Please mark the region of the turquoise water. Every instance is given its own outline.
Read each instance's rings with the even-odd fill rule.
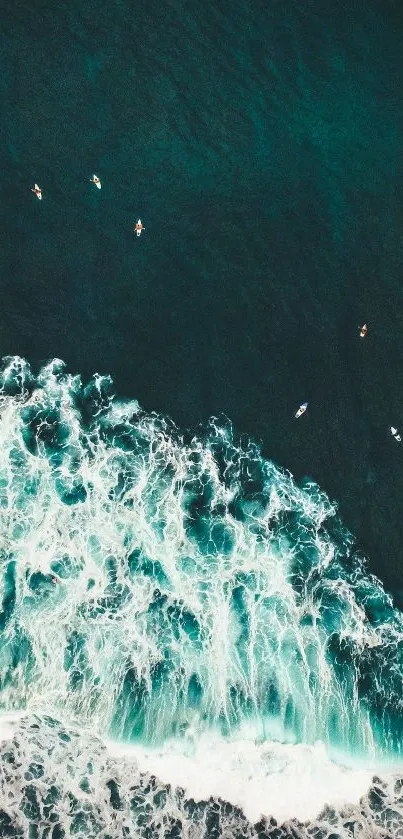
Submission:
[[[0,498],[0,834],[21,839],[232,837],[383,839],[403,835],[401,798],[402,702],[402,453],[388,429],[402,426],[402,111],[403,56],[399,5],[373,0],[344,8],[332,3],[226,2],[209,8],[195,0],[129,6],[125,0],[23,4],[17,0],[3,16],[0,37],[0,151],[1,291]],[[139,215],[146,229],[139,240],[132,233]],[[295,409],[307,399],[309,411],[296,422]],[[101,192],[88,182],[93,171],[103,179]],[[41,203],[29,191],[35,181],[44,190]],[[363,342],[357,330],[365,320],[370,328]]]
[[[238,443],[230,429],[212,421],[203,436],[187,442],[160,417],[143,414],[137,404],[112,401],[109,380],[95,379],[85,387],[56,361],[34,377],[26,364],[14,358],[6,367],[3,380],[1,518],[3,552],[1,682],[3,708],[19,710],[33,706],[95,727],[100,735],[111,734],[126,741],[162,742],[189,728],[217,727],[226,735],[248,719],[258,722],[262,736],[292,742],[325,742],[346,751],[389,754],[401,748],[401,617],[377,580],[369,576],[325,495],[313,483],[299,489],[291,478],[263,458],[254,443]]]
[[[66,372],[62,362],[55,360],[35,375],[27,363],[16,357],[6,360],[2,376],[0,475],[1,607],[0,698],[3,711],[25,714],[25,723],[13,743],[31,731],[28,715],[36,714],[46,742],[48,719],[68,744],[78,727],[97,744],[106,738],[161,748],[167,741],[200,738],[210,733],[230,739],[248,725],[253,727],[255,742],[315,745],[319,740],[336,759],[340,754],[363,763],[400,759],[402,736],[402,617],[377,579],[371,576],[325,494],[311,481],[300,488],[290,476],[265,459],[253,441],[237,440],[230,425],[212,420],[200,435],[186,441],[173,423],[142,411],[137,402],[115,400],[109,378],[95,377],[87,384]],[[50,769],[39,738],[36,762],[48,778]],[[82,835],[92,835],[88,824]]]

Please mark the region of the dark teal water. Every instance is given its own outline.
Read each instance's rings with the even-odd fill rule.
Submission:
[[[171,415],[184,429],[224,412],[240,430],[263,440],[265,454],[299,477],[310,475],[340,504],[341,514],[398,602],[403,602],[401,562],[402,452],[388,434],[388,425],[403,425],[402,395],[403,259],[402,83],[403,79],[403,37],[399,3],[227,2],[109,2],[15,2],[2,12],[0,94],[2,163],[0,177],[2,247],[0,259],[0,355],[18,354],[35,363],[59,355],[73,371],[111,373],[120,395],[135,396],[146,409]],[[292,415],[303,400],[309,400],[309,413],[297,424]],[[147,230],[139,241],[133,236],[132,225],[140,215]],[[44,199],[40,204],[28,190],[35,180],[43,187]],[[91,188],[88,179],[96,171],[103,181],[101,193]],[[368,339],[359,341],[357,327],[368,321]]]

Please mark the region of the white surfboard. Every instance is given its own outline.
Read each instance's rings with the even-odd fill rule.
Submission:
[[[97,175],[93,174],[92,178],[90,179],[92,183],[94,183],[98,189],[101,189],[102,185],[100,180]]]
[[[139,237],[144,229],[145,229],[142,224],[141,219],[138,219],[138,220],[135,226],[135,230],[138,237]]]
[[[295,415],[295,418],[299,418],[307,409],[308,405],[307,401],[306,403],[304,403],[300,406]]]

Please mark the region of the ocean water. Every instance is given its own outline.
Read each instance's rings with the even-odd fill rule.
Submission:
[[[253,839],[387,839],[403,837],[402,700],[402,450],[387,430],[391,424],[403,430],[402,147],[403,34],[400,5],[394,0],[356,2],[222,2],[209,6],[193,0],[128,5],[127,0],[15,3],[2,10],[0,33],[0,217],[2,245],[0,251],[0,683],[0,836],[36,839],[83,837],[146,839]],[[139,215],[146,229],[140,240],[132,234]],[[295,409],[307,399],[309,411],[296,422]],[[35,181],[44,190],[41,203],[29,191]],[[88,182],[93,171],[103,180],[100,192]],[[366,320],[369,336],[360,341],[357,328]]]
[[[75,372],[111,375],[120,396],[136,398],[145,409],[170,416],[183,430],[224,412],[239,431],[263,442],[265,455],[301,479],[309,475],[340,505],[343,519],[398,603],[403,604],[400,551],[403,539],[401,505],[403,490],[401,456],[388,437],[389,425],[403,425],[401,341],[403,325],[402,256],[402,30],[398,0],[362,0],[355,3],[223,0],[209,7],[197,0],[152,1],[134,8],[124,0],[25,3],[17,0],[4,10],[0,35],[0,147],[1,301],[0,356],[18,354],[36,365],[58,356]],[[299,428],[291,417],[302,400],[310,402],[310,413]],[[132,225],[140,215],[147,230],[138,242],[133,236]],[[31,181],[40,183],[44,197],[40,204],[29,191]],[[102,178],[103,190],[93,189],[88,179],[94,170]],[[367,341],[358,341],[358,325],[369,323]]]
[[[1,393],[0,540],[1,544],[0,693],[5,725],[1,769],[4,836],[127,836],[295,835],[275,824],[300,823],[298,836],[327,836],[335,822],[340,836],[399,836],[403,826],[399,774],[402,744],[403,618],[377,578],[371,576],[325,494],[312,481],[299,488],[290,476],[265,459],[254,442],[236,439],[232,427],[212,420],[202,434],[187,441],[169,420],[143,411],[136,402],[115,399],[110,378],[96,376],[85,385],[56,359],[35,374],[24,359],[11,357],[4,362]]]

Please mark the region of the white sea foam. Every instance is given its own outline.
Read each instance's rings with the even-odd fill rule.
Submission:
[[[154,773],[166,783],[183,786],[194,799],[220,796],[241,806],[252,820],[261,816],[313,818],[325,804],[354,806],[369,784],[375,757],[398,754],[402,744],[403,697],[402,618],[377,580],[368,575],[326,496],[312,483],[299,488],[290,477],[263,458],[254,443],[238,445],[231,428],[212,421],[203,436],[186,441],[164,418],[144,415],[136,403],[116,404],[111,397],[110,380],[97,377],[85,388],[79,378],[65,374],[62,363],[54,360],[35,377],[20,358],[7,361],[0,394],[0,692],[2,707],[54,718],[83,731],[83,753],[76,741],[75,759],[86,773],[85,736],[139,742],[130,753],[145,771]],[[33,726],[26,759],[35,762],[42,745]],[[332,762],[337,747],[344,754],[362,755],[363,765],[347,766],[343,758]],[[17,721],[7,720],[1,731],[11,738]],[[17,743],[21,754],[25,748],[23,731]],[[100,763],[99,782],[106,783]]]
[[[20,721],[25,716],[24,712],[11,712],[7,713],[0,713],[0,742],[12,739]]]
[[[199,801],[218,797],[240,807],[253,824],[263,816],[273,816],[281,823],[294,817],[302,821],[315,819],[326,805],[338,808],[357,803],[370,787],[373,774],[370,770],[343,766],[330,760],[324,745],[319,743],[312,746],[283,744],[274,742],[256,743],[250,736],[227,739],[209,732],[192,742],[170,741],[160,748],[145,748],[139,745],[127,746],[107,741],[110,754],[134,759],[141,771],[151,772],[165,783],[183,788],[187,796]]]
[[[45,834],[56,838],[77,835],[91,839],[119,839],[123,836],[160,839],[240,839],[325,839],[339,837],[343,839],[400,839],[403,834],[403,778],[391,775],[374,778],[367,792],[367,773],[331,766],[320,743],[312,747],[251,744],[251,731],[242,732],[247,736],[227,744],[214,737],[204,737],[193,758],[189,754],[186,761],[178,760],[179,743],[171,744],[163,752],[167,762],[146,750],[130,749],[104,743],[84,730],[71,729],[55,719],[33,715],[16,722],[12,740],[0,741],[0,828],[4,835],[32,836],[34,824],[40,824]],[[313,818],[301,821],[331,798],[332,802]],[[277,817],[260,818],[260,812],[275,812]],[[156,774],[159,770],[170,779],[165,782]],[[236,805],[224,798],[227,791]]]
[[[97,377],[85,388],[78,377],[65,375],[61,361],[52,361],[35,379],[25,362],[13,358],[7,362],[0,399],[0,537],[3,553],[0,594],[3,599],[3,640],[0,655],[3,703],[8,707],[53,711],[74,723],[78,719],[102,735],[110,731],[124,740],[140,734],[146,741],[161,741],[198,721],[199,732],[217,724],[228,734],[249,718],[257,722],[267,739],[313,744],[317,739],[370,753],[400,746],[392,726],[374,738],[370,695],[361,702],[360,685],[370,694],[373,686],[360,672],[377,668],[385,707],[389,701],[393,713],[402,701],[401,694],[389,696],[389,677],[396,693],[396,669],[402,621],[377,581],[367,576],[360,560],[351,555],[351,538],[343,531],[336,543],[325,529],[335,516],[335,508],[313,483],[301,489],[273,464],[264,461],[255,445],[239,448],[230,430],[213,422],[204,438],[187,443],[159,417],[141,415],[137,403],[115,404],[110,396],[110,380]]]

